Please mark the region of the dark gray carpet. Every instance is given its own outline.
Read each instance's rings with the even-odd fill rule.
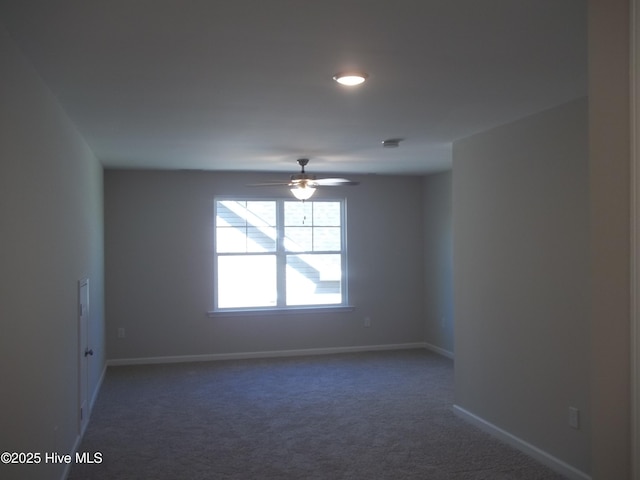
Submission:
[[[453,397],[453,364],[450,360],[422,350],[418,350],[259,360],[234,361],[109,368],[79,452],[102,452],[102,464],[74,465],[68,480],[115,479],[367,479],[431,479],[435,480],[488,479],[558,480],[564,478],[512,448],[501,443],[455,416],[451,409]]]

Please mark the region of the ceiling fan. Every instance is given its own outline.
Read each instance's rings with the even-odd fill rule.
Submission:
[[[290,187],[292,193],[298,200],[308,200],[314,193],[317,187],[334,186],[351,186],[358,185],[359,182],[354,181],[343,178],[318,178],[314,175],[306,173],[305,168],[309,161],[309,158],[301,158],[296,161],[301,167],[301,173],[291,175],[288,182],[263,183],[257,184],[252,184],[252,186],[281,186],[285,185]]]

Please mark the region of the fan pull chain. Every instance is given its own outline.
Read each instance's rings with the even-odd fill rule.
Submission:
[[[302,224],[305,225],[307,216],[306,217],[306,213],[307,207],[306,209],[306,204],[305,200],[302,200],[303,206],[303,217]]]

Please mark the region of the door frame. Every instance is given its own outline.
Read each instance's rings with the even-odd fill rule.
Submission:
[[[631,245],[631,336],[631,453],[632,479],[640,480],[640,84],[640,0],[630,0],[630,76],[631,84],[630,93],[631,103],[630,107],[631,167],[632,190],[631,195],[631,232],[632,236]]]
[[[87,425],[90,412],[89,377],[89,365],[85,353],[85,349],[88,348],[90,308],[89,303],[90,290],[89,286],[89,278],[85,277],[78,281],[78,343],[77,347],[78,363],[78,434],[82,435]],[[82,293],[83,287],[86,287],[86,311],[83,312]]]

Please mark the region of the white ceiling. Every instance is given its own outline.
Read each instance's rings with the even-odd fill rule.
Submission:
[[[452,141],[585,95],[587,88],[586,0],[1,0],[0,21],[47,84],[103,164],[109,168],[136,168],[274,171],[296,171],[298,157],[311,157],[309,172],[421,174],[449,168]],[[354,68],[369,72],[369,81],[358,88],[344,88],[332,80],[333,73]],[[398,149],[382,148],[381,141],[395,137],[405,138]]]

